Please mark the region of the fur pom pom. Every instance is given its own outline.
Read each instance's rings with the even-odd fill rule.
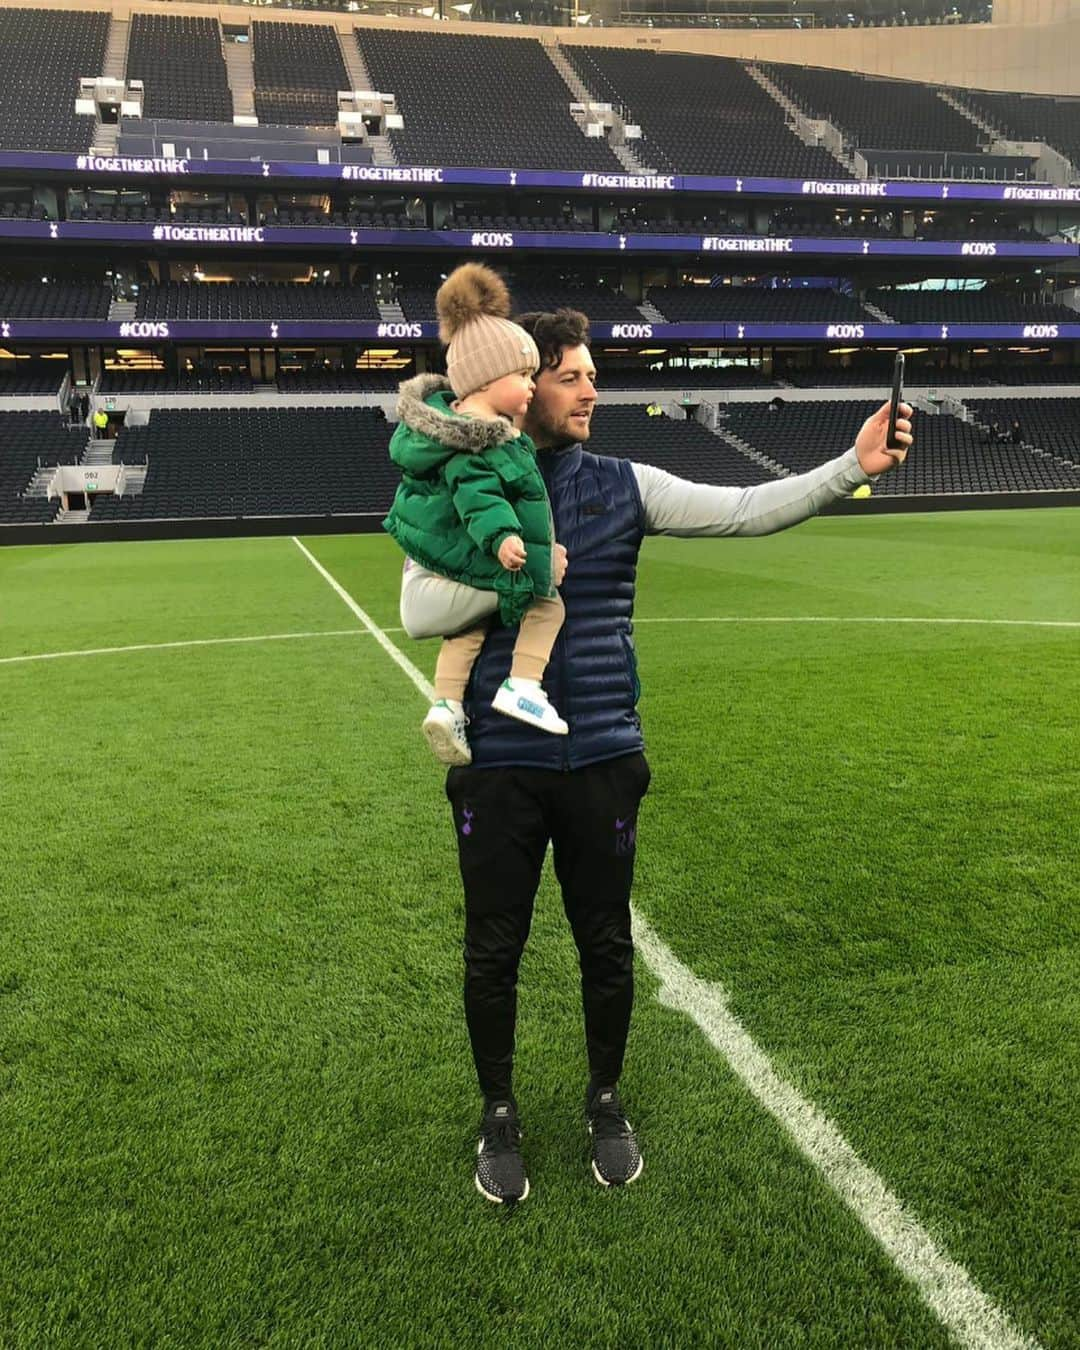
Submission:
[[[439,336],[443,344],[448,345],[461,328],[474,319],[486,315],[508,319],[511,312],[511,299],[507,286],[500,276],[489,267],[478,263],[467,263],[456,268],[442,285],[436,295],[436,312],[440,323]]]

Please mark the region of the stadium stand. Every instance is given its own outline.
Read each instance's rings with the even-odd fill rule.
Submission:
[[[381,92],[394,94],[405,126],[388,134],[400,163],[535,168],[573,168],[620,173],[626,171],[605,141],[587,138],[569,114],[571,94],[539,43],[532,39],[398,32],[365,28],[355,35],[374,86]]]
[[[248,371],[208,371],[204,372],[186,371],[174,374],[164,371],[131,370],[106,370],[102,374],[97,390],[102,395],[159,393],[202,394],[243,394],[252,392],[253,385]]]
[[[965,401],[979,423],[988,428],[998,424],[1010,430],[1014,422],[1018,424],[1022,441],[1073,465],[1080,464],[1080,397],[1046,398],[991,398]]]
[[[943,101],[933,87],[912,82],[876,78],[839,71],[778,64],[762,64],[763,71],[810,117],[826,119],[840,127],[851,145],[876,149],[978,152],[980,133],[976,125]]]
[[[1062,385],[1075,385],[1080,387],[1080,366],[1068,363],[1026,362],[995,363],[982,369],[988,379],[1003,385],[1019,386]]]
[[[850,176],[825,149],[806,146],[787,126],[784,111],[735,59],[611,48],[568,45],[562,50],[588,88],[620,107],[641,126],[645,140],[640,144],[640,158],[663,173],[712,174],[751,174],[838,179]]]
[[[548,286],[536,281],[521,281],[509,278],[515,312],[519,314],[568,306],[582,310],[593,320],[642,322],[642,315],[635,302],[620,292],[598,288],[587,289],[572,283],[553,280]],[[397,299],[407,320],[432,321],[435,317],[435,282],[429,285],[405,284],[398,288]]]
[[[356,319],[379,319],[379,311],[370,291],[361,286],[280,284],[251,285],[242,283],[171,283],[141,288],[136,303],[136,318],[157,321],[176,319],[213,320],[306,318],[315,320]]]
[[[81,319],[105,319],[108,315],[111,293],[109,287],[102,285],[59,282],[42,283],[20,280],[16,281],[0,281],[0,312],[6,317],[76,320]]]
[[[948,494],[971,492],[1024,492],[1080,488],[1080,470],[1070,469],[1057,461],[1032,454],[1021,446],[988,444],[983,430],[947,414],[921,417],[918,424],[918,454],[912,454],[900,468],[875,480],[875,495]],[[819,400],[784,404],[774,411],[760,404],[732,406],[723,427],[796,474],[803,472],[836,455],[842,448],[852,445],[863,420],[880,406],[877,402]]]
[[[254,63],[254,101],[259,123],[318,126],[336,125],[338,112],[337,93],[350,87],[335,30],[319,25],[253,21],[252,28]]]
[[[244,213],[208,206],[179,206],[173,209],[166,205],[144,204],[121,204],[113,202],[97,203],[73,203],[68,210],[68,220],[102,221],[130,223],[163,223],[174,224],[197,223],[220,224],[246,224]]]
[[[47,214],[43,205],[36,203],[7,201],[0,204],[0,218],[18,220],[43,220],[47,218]]]
[[[749,320],[757,322],[800,323],[843,321],[867,321],[870,317],[855,299],[836,291],[811,287],[774,289],[723,286],[649,288],[648,299],[671,322],[716,322]]]
[[[1059,304],[1023,300],[1008,294],[1000,287],[974,291],[910,290],[881,290],[868,292],[867,300],[899,323],[931,323],[944,322],[967,323],[989,322],[998,323],[1035,323],[1076,322],[1077,312]]]
[[[53,520],[59,507],[59,500],[22,496],[39,466],[77,463],[86,444],[87,436],[85,427],[72,427],[56,412],[5,412],[0,414],[0,524],[47,524]]]
[[[92,506],[93,522],[190,517],[292,515],[381,512],[388,508],[400,477],[388,454],[390,428],[377,408],[155,409],[146,425],[121,428],[113,453],[113,463],[148,465],[143,493],[126,497],[98,496]]]
[[[650,389],[676,390],[691,389],[728,390],[733,389],[776,388],[775,383],[754,367],[742,366],[711,367],[707,366],[643,369],[627,367],[610,367],[601,360],[598,376],[599,390]]]
[[[127,77],[144,81],[143,117],[147,119],[168,118],[229,122],[233,116],[233,103],[223,55],[221,30],[216,19],[154,14],[133,14],[131,21],[127,57]]]
[[[995,93],[955,88],[949,90],[951,95],[1000,131],[1003,137],[1010,140],[1042,142],[1050,145],[1070,159],[1074,165],[1080,165],[1080,99],[1060,98],[1025,94]]]
[[[11,373],[0,373],[0,397],[12,397],[58,395],[64,372],[54,366],[52,370],[28,371],[17,370]]]
[[[777,474],[735,449],[694,421],[648,416],[644,409],[609,406],[597,409],[588,448],[591,452],[625,458],[657,467],[694,482],[716,485],[746,486],[776,479]]]
[[[277,374],[277,387],[284,394],[321,393],[396,393],[401,380],[412,377],[413,371],[389,372],[380,371],[340,370],[317,366],[307,370],[279,370]]]
[[[26,148],[47,151],[84,151],[89,147],[95,124],[94,118],[75,114],[74,107],[80,77],[102,75],[110,20],[107,12],[24,9],[0,9],[0,149]]]

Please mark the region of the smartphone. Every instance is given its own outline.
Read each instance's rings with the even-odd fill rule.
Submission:
[[[896,427],[899,405],[903,396],[903,382],[905,359],[903,352],[898,352],[895,357],[886,446],[890,450],[897,450],[905,448],[897,439],[896,432]]]

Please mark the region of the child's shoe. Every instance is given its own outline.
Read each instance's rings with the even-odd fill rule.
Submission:
[[[539,682],[520,679],[507,679],[499,688],[492,703],[495,710],[549,733],[559,735],[567,735],[569,728],[550,703]]]
[[[467,720],[462,703],[456,700],[440,699],[431,707],[422,724],[422,730],[437,759],[447,765],[471,765],[472,757],[466,735]]]

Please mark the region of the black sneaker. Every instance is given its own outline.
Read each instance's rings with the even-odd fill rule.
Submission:
[[[624,1185],[636,1180],[643,1170],[643,1161],[633,1130],[624,1113],[616,1089],[611,1087],[598,1089],[588,1102],[586,1110],[592,1149],[592,1171],[598,1182],[606,1186]]]
[[[506,1099],[489,1103],[481,1122],[481,1136],[478,1143],[475,1182],[480,1193],[490,1201],[512,1205],[527,1198],[530,1188],[519,1149],[522,1134],[515,1105]]]

